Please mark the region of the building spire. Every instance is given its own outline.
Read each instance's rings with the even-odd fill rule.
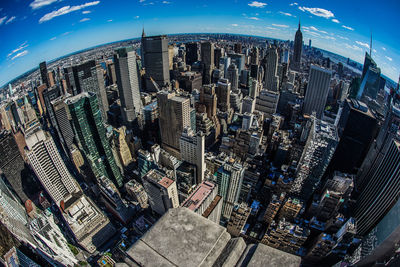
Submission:
[[[298,29],[300,32],[301,24],[300,19],[299,20]]]
[[[144,32],[144,27],[143,25],[142,32],[142,38],[146,37],[145,30]]]

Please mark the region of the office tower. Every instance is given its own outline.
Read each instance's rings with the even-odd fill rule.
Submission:
[[[259,95],[256,99],[255,110],[262,112],[266,118],[271,118],[274,113],[276,113],[277,108],[279,99],[279,93],[277,92],[269,91],[265,90],[261,90]]]
[[[25,266],[34,267],[41,267],[38,264],[26,255],[19,249],[14,246],[6,253],[5,253],[3,257],[4,257],[5,263],[7,267]]]
[[[141,184],[134,180],[130,180],[129,182],[125,184],[125,188],[127,193],[132,199],[133,200],[138,202],[141,207],[141,208],[145,209],[148,208],[149,204],[148,203],[148,196],[144,188]]]
[[[115,51],[114,58],[115,66],[118,88],[121,104],[121,111],[123,120],[125,125],[132,128],[132,122],[134,121],[138,114],[142,114],[142,103],[140,95],[139,78],[139,71],[137,66],[136,57],[136,53],[132,47],[128,47],[124,48],[120,48]]]
[[[182,89],[191,93],[195,90],[200,90],[202,85],[202,77],[201,73],[197,72],[188,71],[186,72],[181,72],[177,79],[179,83],[179,87]]]
[[[243,95],[239,90],[235,92],[232,92],[230,95],[230,104],[232,108],[235,112],[242,113],[242,106],[243,100],[242,102],[243,96]]]
[[[204,179],[205,164],[204,159],[205,144],[205,140],[204,133],[199,131],[196,135],[194,131],[189,128],[185,128],[182,133],[180,140],[180,151],[181,159],[192,164],[196,165],[196,182],[197,184],[201,183]]]
[[[219,167],[216,173],[216,179],[218,186],[218,194],[222,196],[223,200],[222,215],[226,221],[229,219],[234,206],[238,201],[241,189],[245,169],[241,163],[232,158],[228,162],[224,162],[222,166]]]
[[[218,109],[224,112],[228,111],[230,108],[230,100],[231,84],[228,79],[226,79],[222,78],[218,81],[216,90],[217,98],[217,103]]]
[[[74,96],[83,92],[92,92],[97,94],[98,98],[99,106],[103,119],[107,119],[107,113],[109,109],[108,101],[105,86],[105,82],[103,76],[103,70],[101,66],[96,64],[95,60],[91,60],[82,64],[66,68],[64,70],[66,77],[68,77],[67,81],[68,91]]]
[[[293,60],[291,61],[292,65],[292,69],[299,71],[300,71],[301,65],[302,50],[303,44],[303,38],[302,33],[300,27],[300,23],[299,21],[298,29],[295,34],[294,47]]]
[[[204,104],[206,108],[206,112],[208,117],[211,119],[216,116],[217,104],[217,96],[215,92],[215,86],[214,84],[211,84],[207,85],[203,85],[201,89],[200,98],[200,103]]]
[[[354,99],[346,99],[344,103],[339,122],[338,123],[338,135],[340,139],[339,143],[330,164],[328,168],[328,173],[335,170],[347,173],[356,173],[360,167],[375,137],[378,130],[378,125],[377,120],[365,104]]]
[[[315,65],[311,65],[309,76],[309,81],[304,99],[303,112],[305,114],[311,115],[312,112],[316,112],[316,118],[321,119],[323,115],[327,98],[328,96],[329,89],[332,73],[330,70],[324,69]]]
[[[56,204],[60,206],[62,202],[69,200],[65,197],[70,197],[73,193],[77,193],[79,190],[77,183],[72,177],[65,165],[57,149],[53,140],[49,134],[39,129],[32,129],[32,131],[27,133],[26,139],[27,147],[26,154],[32,167],[40,181]]]
[[[66,155],[69,155],[68,151],[69,152],[73,144],[74,138],[74,134],[73,129],[71,123],[69,119],[69,112],[67,104],[65,103],[66,97],[60,96],[50,102],[53,116],[50,117],[52,124],[55,129],[59,139],[64,151],[65,151]]]
[[[211,82],[211,73],[214,68],[214,44],[210,42],[202,42],[201,45],[201,61],[203,65],[203,84],[210,84]]]
[[[216,184],[209,181],[203,181],[197,185],[197,186],[188,197],[181,205],[181,206],[189,209],[198,214],[203,216],[208,215],[207,218],[215,223],[219,224],[221,213],[222,205],[222,201],[219,201],[218,200],[221,198],[218,194],[218,190]],[[217,205],[216,207],[214,201],[218,201],[218,207]]]
[[[384,144],[380,153],[374,161],[373,165],[366,175],[368,180],[360,195],[357,200],[355,210],[355,217],[357,220],[357,233],[363,235],[367,233],[375,226],[396,202],[399,196],[400,188],[400,174],[399,170],[400,166],[400,141],[393,139],[388,139],[386,144]]]
[[[21,242],[31,245],[35,246],[35,242],[32,237],[29,230],[26,225],[27,225],[28,221],[27,215],[24,208],[16,197],[7,186],[4,181],[0,178],[0,225],[3,225],[17,239]]]
[[[52,87],[56,85],[55,76],[55,74],[54,69],[53,71],[49,71],[48,73],[48,77],[49,87]]]
[[[292,221],[298,216],[300,212],[303,207],[303,203],[298,199],[290,197],[288,197],[285,202],[283,206],[281,208],[279,212],[278,219],[278,221],[282,220],[284,218],[288,221]]]
[[[309,49],[311,49],[312,45],[312,41],[313,40],[309,39]]]
[[[186,64],[191,66],[194,63],[198,61],[199,57],[199,53],[198,43],[194,42],[195,43],[186,43]]]
[[[169,70],[172,70],[173,69],[173,65],[174,51],[174,45],[168,45],[168,62]]]
[[[253,47],[250,54],[250,64],[253,65],[258,65],[259,63],[259,51],[258,47]]]
[[[231,88],[232,92],[237,92],[238,90],[238,70],[235,64],[231,63],[233,64],[230,64],[227,70],[226,78],[228,79],[231,84]]]
[[[380,79],[381,71],[380,69],[372,58],[371,55],[366,52],[364,61],[363,70],[362,74],[360,87],[359,87],[356,98],[359,100],[366,98],[364,97],[369,97],[375,100],[379,91]]]
[[[249,216],[252,209],[245,203],[241,203],[240,205],[235,205],[231,214],[230,219],[227,226],[227,231],[232,235],[230,236],[236,237],[240,236],[240,235]]]
[[[307,252],[307,253],[304,257],[308,262],[317,264],[321,262],[324,257],[328,255],[328,254],[336,244],[335,236],[330,234],[325,233],[321,233],[315,238]]]
[[[285,193],[281,193],[280,196],[273,194],[271,200],[266,209],[263,219],[268,226],[269,227],[274,220],[279,211],[282,204],[285,199]]]
[[[55,262],[67,266],[71,264],[76,264],[79,262],[68,246],[68,242],[61,231],[59,227],[56,223],[53,214],[49,210],[45,210],[45,211],[32,220],[29,225],[29,228],[34,239],[37,241],[38,247],[37,249]]]
[[[159,121],[161,137],[162,142],[164,149],[169,148],[175,150],[179,150],[179,140],[183,131],[187,127],[191,127],[190,112],[190,99],[180,96],[176,96],[175,93],[169,93],[165,91],[162,91],[157,94],[158,105],[159,109]]]
[[[101,114],[98,103],[98,98],[95,93],[89,92],[85,92],[70,98],[65,101],[69,108],[73,125],[77,134],[76,137],[79,142],[84,153],[94,174],[97,179],[103,176],[108,177],[117,187],[121,187],[123,184],[123,178],[116,164],[110,145],[106,136],[105,128],[102,122]],[[101,161],[97,160],[101,157]]]
[[[269,229],[265,234],[261,242],[261,243],[286,252],[294,254],[299,254],[299,250],[309,236],[310,232],[306,227],[302,227],[296,224],[291,223],[283,219]]]
[[[41,74],[42,84],[45,84],[47,87],[48,88],[50,87],[48,78],[47,74],[48,74],[46,62],[44,61],[39,64],[40,74]]]
[[[243,54],[233,53],[229,53],[228,56],[230,59],[231,64],[235,64],[236,65],[238,69],[238,73],[240,74],[242,70],[245,70],[245,55]],[[228,66],[229,68],[229,65]]]
[[[247,96],[243,99],[242,108],[242,112],[245,113],[253,113],[255,109],[255,106],[256,100],[249,96]]]
[[[29,198],[26,194],[27,178],[29,177],[22,175],[25,168],[25,164],[24,160],[19,151],[18,146],[12,134],[6,131],[2,131],[0,134],[0,152],[2,156],[0,158],[0,168],[5,178],[15,192],[22,203],[25,203]]]
[[[169,67],[168,43],[168,39],[166,35],[162,35],[158,36],[142,36],[141,42],[142,46],[142,50],[143,64],[145,68],[146,72],[146,89],[154,92],[154,86],[152,83],[153,80],[160,88],[163,87],[168,86],[170,82]]]
[[[154,168],[156,167],[156,163],[154,161],[152,154],[145,150],[139,149],[137,153],[138,154],[137,159],[138,169],[139,173],[139,177],[142,178],[149,170]]]
[[[241,53],[242,51],[242,44],[240,43],[235,43],[234,46],[234,52],[237,53]]]
[[[108,220],[89,198],[85,196],[75,180],[72,177],[65,165],[56,147],[52,138],[45,132],[37,128],[30,131],[27,135],[26,141],[27,143],[27,149],[26,153],[29,161],[34,171],[41,183],[53,200],[61,210],[62,214],[78,243],[91,253],[92,253],[115,233],[115,230]]]
[[[223,50],[222,48],[215,48],[214,51],[214,65],[218,70],[220,66],[220,60],[222,56]]]
[[[309,199],[319,184],[332,157],[337,145],[338,141],[337,131],[335,126],[324,121],[318,120],[313,115],[310,119],[312,124],[302,155],[297,168],[297,176],[291,190],[297,197],[305,201]]]
[[[400,241],[399,230],[400,232],[400,218],[399,214],[400,210],[400,202],[398,199],[392,208],[391,207],[387,213],[377,224],[365,237],[362,242],[360,246],[361,250],[361,256],[355,266],[372,266],[379,262],[384,262],[391,258],[397,252],[395,252],[398,248],[398,244]]]
[[[106,68],[108,80],[108,85],[115,84],[117,83],[117,79],[116,72],[115,63],[111,60],[107,60],[106,63]]]
[[[126,141],[126,128],[123,126],[121,127],[113,130],[114,141],[121,164],[125,167],[127,166],[133,161],[130,149]]]
[[[168,209],[173,208],[177,208],[179,205],[178,193],[175,181],[169,178],[164,174],[159,171],[152,169],[142,178],[144,188],[148,196],[151,209],[159,215],[163,215]]]
[[[126,252],[130,257],[125,257],[125,263],[130,266],[134,266],[136,262],[146,266],[157,266],[161,265],[170,266],[204,266],[271,266],[271,262],[279,266],[300,266],[301,258],[261,244],[252,244],[247,246],[242,237],[232,239],[225,228],[185,208],[180,208],[176,209],[170,209],[154,226]]]
[[[268,50],[266,58],[265,71],[264,81],[266,90],[277,92],[279,88],[279,77],[277,76],[278,62],[278,53],[277,48],[271,47]]]

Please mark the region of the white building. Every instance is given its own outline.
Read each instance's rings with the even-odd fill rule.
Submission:
[[[256,100],[255,110],[262,112],[264,114],[265,118],[271,118],[274,113],[276,113],[277,108],[279,100],[279,93],[277,92],[262,90]]]
[[[197,184],[201,183],[204,179],[205,165],[204,157],[205,149],[205,138],[204,133],[200,131],[196,134],[189,128],[185,128],[181,136],[180,141],[180,149],[181,159],[192,164],[196,165],[197,170],[196,171],[196,182]]]

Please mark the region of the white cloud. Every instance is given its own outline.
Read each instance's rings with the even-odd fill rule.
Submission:
[[[258,20],[256,21],[260,20],[258,17],[248,17],[248,19],[254,20]]]
[[[7,18],[7,16],[3,16],[5,17],[0,18],[0,25],[2,25]]]
[[[57,39],[57,37],[52,37],[50,40],[52,41]]]
[[[340,23],[341,22],[337,19],[332,19],[332,22],[336,23]]]
[[[377,53],[377,50],[375,49],[371,50],[375,53]]]
[[[39,23],[44,23],[42,22],[48,21],[56,17],[60,16],[79,10],[86,8],[86,7],[98,5],[101,2],[99,1],[92,1],[94,2],[89,2],[81,5],[73,6],[65,6],[59,9],[46,14],[41,18],[40,17]]]
[[[316,32],[327,34],[327,32],[322,30],[320,30],[313,26],[310,26],[309,29]]]
[[[327,18],[327,19],[335,17],[334,16],[334,14],[330,11],[325,9],[319,8],[314,8],[304,7],[298,6],[299,10],[306,12],[306,11],[316,16]]]
[[[138,14],[136,17],[135,15],[135,19],[139,19],[139,18]]]
[[[110,19],[108,20],[106,21],[108,22],[112,22],[114,20]]]
[[[254,2],[248,3],[249,6],[259,8],[263,8],[268,4],[266,3],[256,1],[252,1]]]
[[[392,61],[394,60],[390,57],[386,56],[384,57],[390,61]]]
[[[13,60],[19,57],[20,57],[24,56],[28,54],[28,50],[25,50],[21,52],[12,57],[11,60]]]
[[[386,51],[386,48],[384,47],[382,47],[382,50]]]
[[[92,12],[90,11],[82,11],[82,14],[90,14]]]
[[[164,4],[170,4],[172,2],[166,1],[161,2]]]
[[[71,31],[70,31],[63,33],[62,36],[65,36],[71,33]]]
[[[24,49],[29,46],[27,43],[27,41],[25,41],[25,42],[21,44],[18,48],[15,49],[6,56],[9,57],[19,51]]]
[[[345,40],[349,40],[349,38],[338,35],[335,35],[339,38]]]
[[[91,19],[89,18],[84,18],[79,21],[82,22],[89,21]]]
[[[362,53],[363,49],[355,45],[350,45],[346,43],[345,46],[346,48],[351,49],[358,51],[361,51]]]
[[[267,26],[266,28],[270,30],[279,30],[279,29],[272,27]]]
[[[30,5],[31,8],[33,9],[37,9],[51,4],[55,2],[58,2],[58,0],[34,0]]]
[[[280,24],[272,24],[273,26],[283,28],[288,28],[289,26],[288,25]]]
[[[16,17],[14,16],[10,17],[5,23],[6,25],[10,23],[16,19]]]
[[[145,0],[139,0],[140,3],[145,2]]]
[[[349,30],[354,31],[354,28],[348,26],[342,25],[342,27]]]
[[[297,6],[299,4],[296,2],[292,3],[291,2],[290,6]]]
[[[288,13],[280,11],[278,12],[283,15],[293,17],[297,17],[295,16],[290,13]]]
[[[364,48],[370,49],[370,45],[368,43],[364,43],[359,41],[355,41],[359,46],[366,47]]]
[[[231,26],[236,27],[240,26],[237,24],[231,24]]]

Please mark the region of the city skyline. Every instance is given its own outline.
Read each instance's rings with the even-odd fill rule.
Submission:
[[[400,54],[396,44],[400,39],[396,34],[396,24],[391,21],[400,7],[396,1],[386,1],[385,6],[371,1],[366,2],[361,0],[339,3],[308,1],[221,1],[217,3],[205,1],[194,4],[183,1],[161,1],[141,0],[129,2],[115,1],[111,2],[83,0],[60,1],[56,0],[32,0],[23,4],[16,0],[0,4],[0,33],[8,41],[0,43],[0,69],[0,84],[4,85],[18,76],[35,67],[42,61],[48,61],[85,48],[120,40],[139,37],[144,26],[147,35],[183,33],[227,33],[244,34],[289,40],[293,40],[300,19],[305,45],[311,38],[313,46],[327,50],[363,63],[364,53],[370,50],[370,35],[373,34],[372,55],[384,74],[396,82],[400,67]],[[371,17],[367,14],[373,14],[375,19],[371,23]],[[378,8],[381,12],[375,12]]]

